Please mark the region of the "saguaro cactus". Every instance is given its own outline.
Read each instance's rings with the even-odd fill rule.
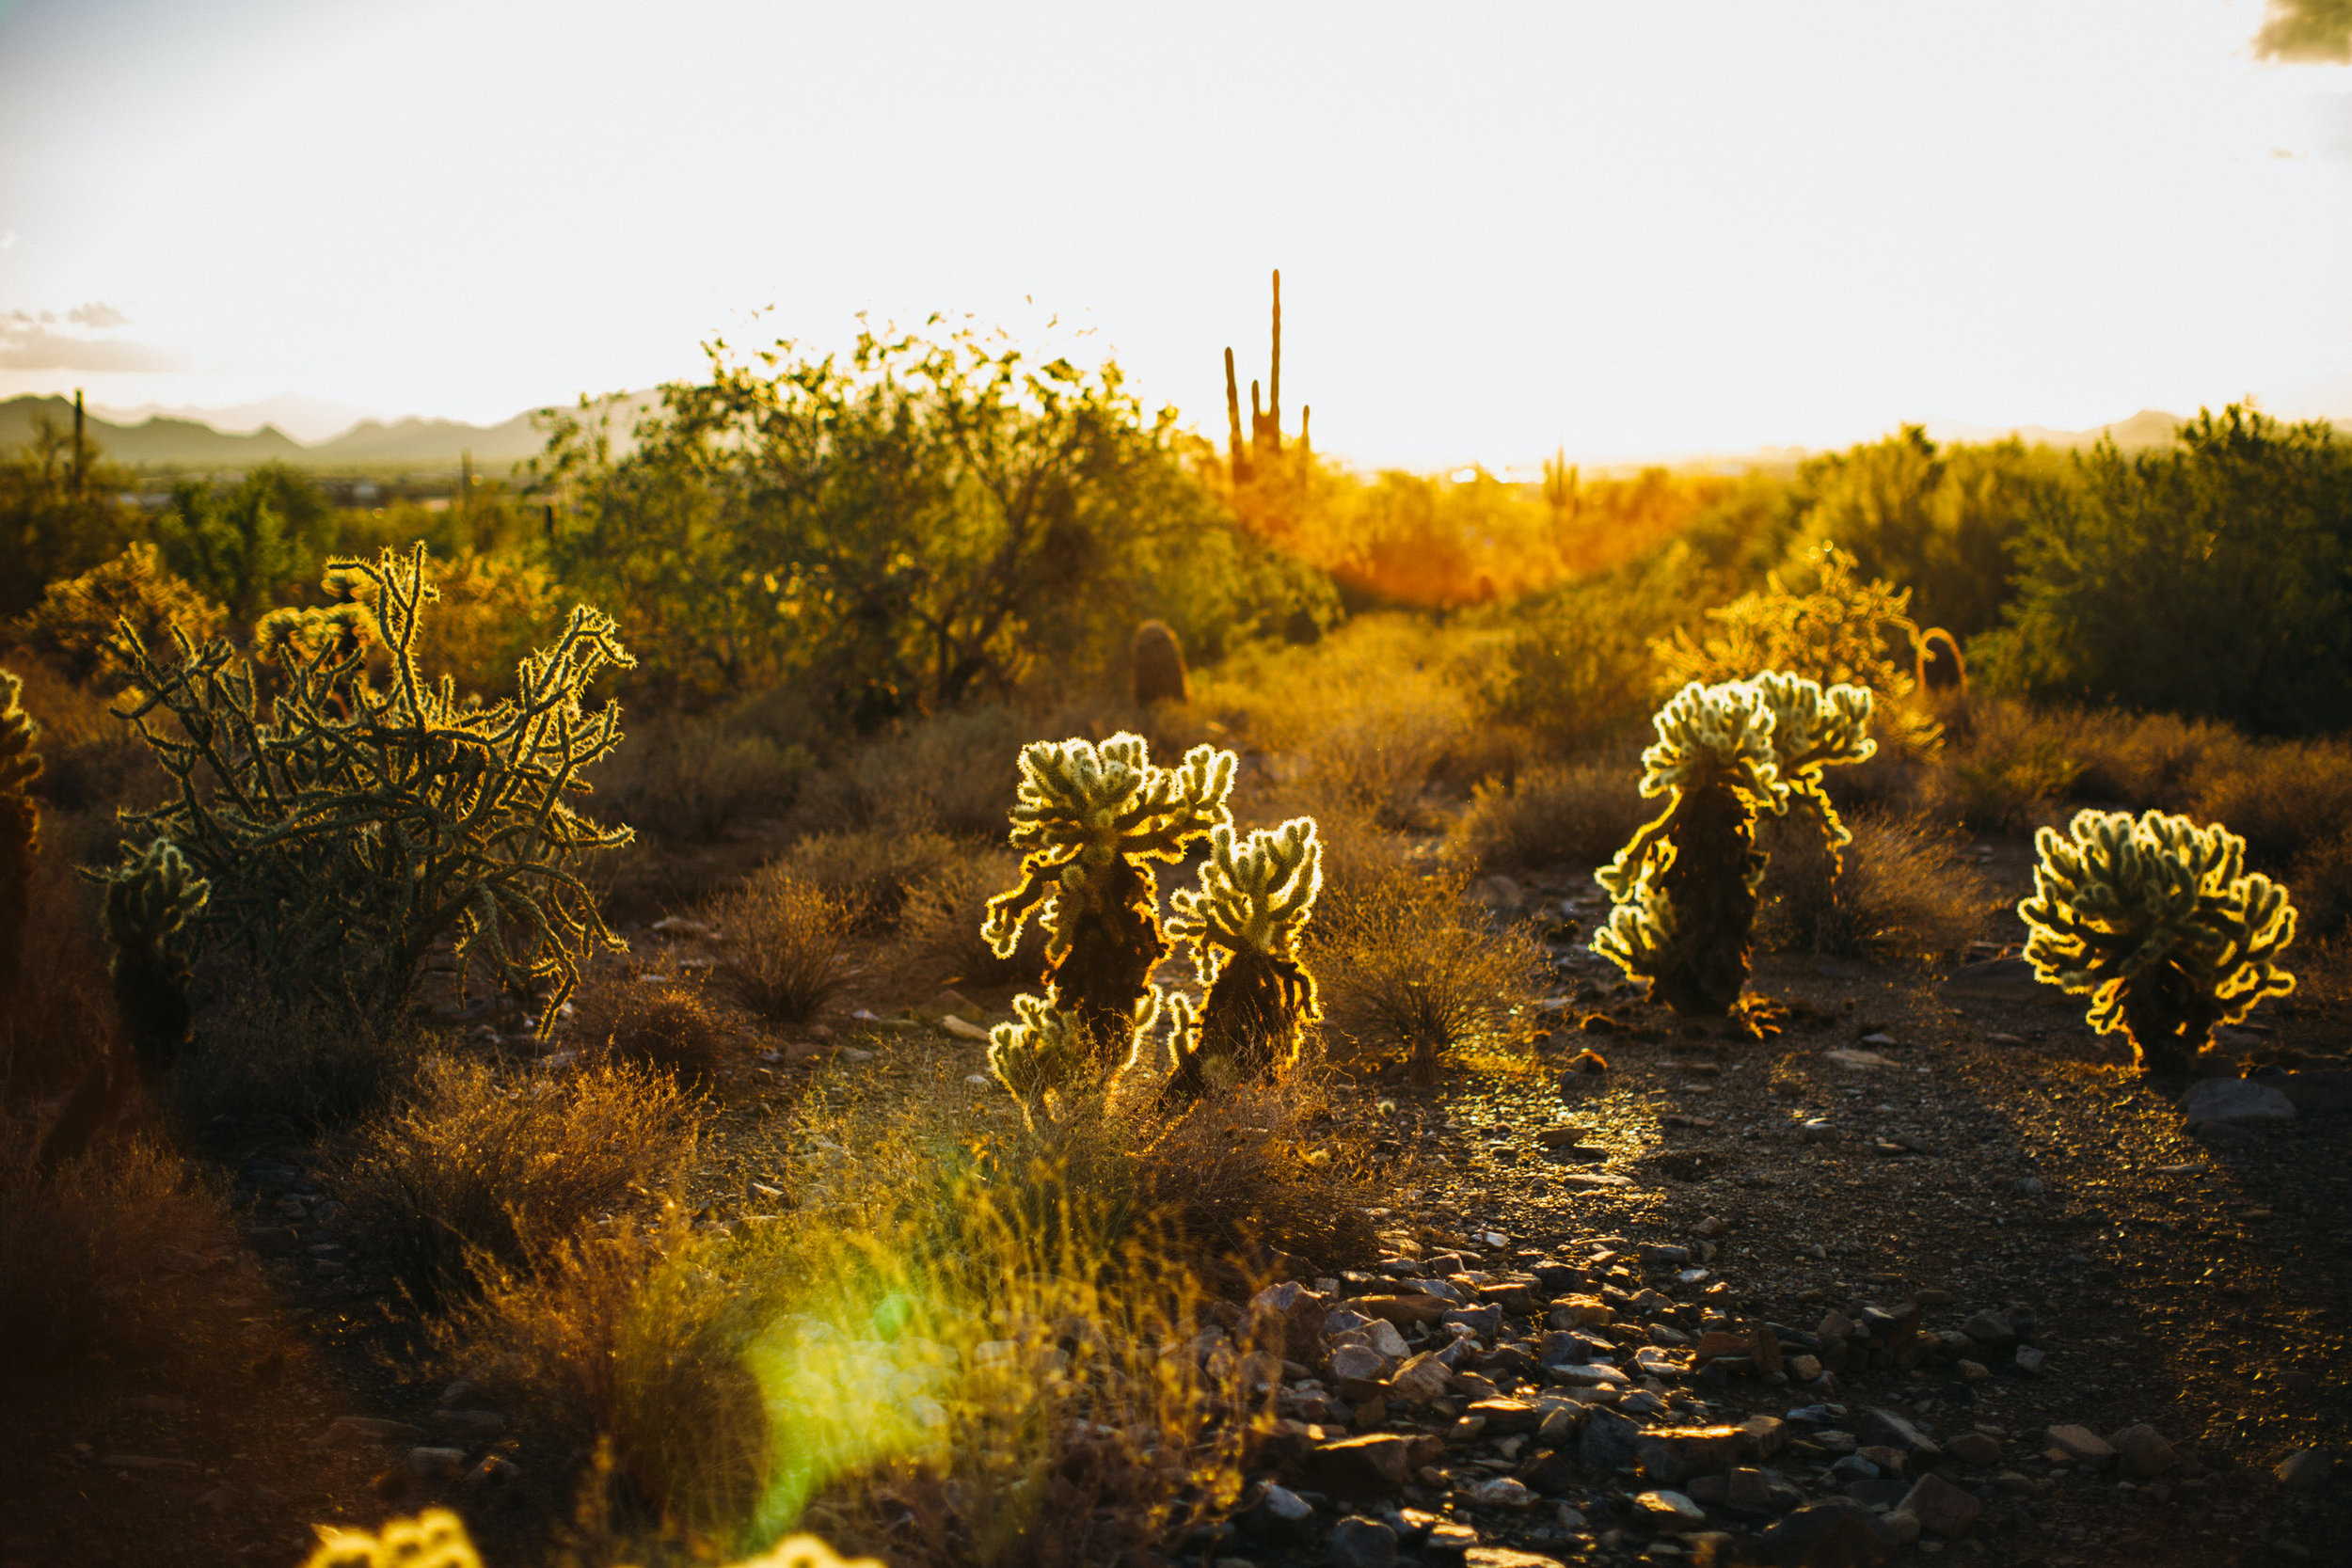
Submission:
[[[1204,746],[1193,748],[1179,769],[1153,766],[1142,736],[1123,733],[1097,745],[1082,739],[1034,743],[1024,750],[1010,839],[1025,853],[1021,883],[990,901],[981,932],[1000,957],[1010,957],[1030,912],[1039,911],[1047,929],[1050,1003],[1085,1034],[1097,1074],[1105,1075],[1124,1060],[1132,1045],[1136,1011],[1147,993],[1151,971],[1167,951],[1156,913],[1157,890],[1151,862],[1177,863],[1190,843],[1231,821],[1227,802],[1237,760],[1233,752]]]
[[[2016,907],[2029,932],[2025,956],[2041,980],[2092,998],[2087,1020],[2101,1033],[2124,1031],[2144,1071],[2187,1072],[2217,1024],[2239,1022],[2264,997],[2292,992],[2296,978],[2275,961],[2295,934],[2296,915],[2284,889],[2264,875],[2243,870],[2244,840],[2219,824],[2201,829],[2184,815],[2084,812],[2076,814],[2065,837],[2045,827],[2037,835],[2036,892]]]
[[[1164,1103],[1181,1102],[1250,1077],[1264,1077],[1295,1057],[1306,1027],[1321,1018],[1315,982],[1297,958],[1297,944],[1321,886],[1321,847],[1314,819],[1302,816],[1238,842],[1230,825],[1214,830],[1211,860],[1201,867],[1198,890],[1180,890],[1171,895],[1170,934],[1192,944],[1196,970],[1208,990],[1196,1028],[1181,1031]]]
[[[124,861],[106,880],[103,921],[114,953],[109,972],[125,1030],[143,1068],[151,1073],[171,1067],[186,1042],[191,1021],[189,998],[195,920],[207,902],[212,888],[173,841],[158,838],[138,852],[125,851]]]
[[[1591,945],[1629,973],[1651,980],[1651,995],[1683,1014],[1723,1015],[1736,1005],[1749,974],[1751,934],[1766,858],[1754,842],[1756,812],[1784,813],[1792,796],[1809,800],[1835,848],[1849,837],[1819,784],[1822,768],[1871,756],[1875,745],[1863,735],[1871,710],[1870,692],[1856,686],[1820,687],[1811,680],[1769,672],[1749,680],[1684,687],[1653,719],[1658,739],[1644,754],[1643,796],[1671,796],[1666,811],[1649,822],[1597,877],[1617,906]]]
[[[42,758],[31,749],[40,728],[19,702],[23,683],[15,674],[0,670],[0,1024],[11,1017],[19,985],[33,860],[38,847],[39,808],[30,792],[31,783],[42,772]]]

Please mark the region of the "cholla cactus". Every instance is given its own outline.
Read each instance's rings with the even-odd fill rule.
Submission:
[[[170,1067],[186,1042],[191,1018],[188,995],[196,920],[210,897],[211,886],[171,840],[159,838],[136,853],[125,849],[122,863],[106,879],[103,922],[114,954],[109,969],[120,1015],[139,1061],[152,1071]]]
[[[2292,992],[2296,978],[2274,960],[2295,933],[2296,916],[2285,891],[2265,875],[2243,870],[2244,840],[2218,823],[2201,830],[2185,816],[2085,811],[2074,816],[2069,838],[2045,826],[2037,835],[2036,892],[2017,906],[2030,934],[2024,953],[2039,979],[2092,998],[2088,1021],[2101,1033],[2123,1030],[2145,1071],[2189,1071],[2216,1024],[2239,1022],[2263,997]]]
[[[31,749],[40,727],[18,702],[23,684],[17,675],[0,670],[0,1022],[11,1017],[20,978],[24,932],[29,907],[29,887],[40,826],[39,808],[30,792],[31,783],[42,772],[42,758]]]
[[[1659,739],[1644,754],[1643,797],[1672,796],[1666,811],[1643,828],[1597,879],[1617,906],[1591,946],[1631,974],[1650,978],[1653,996],[1683,1014],[1724,1014],[1737,1003],[1749,974],[1751,930],[1767,858],[1754,845],[1756,812],[1782,814],[1795,796],[1812,802],[1834,848],[1850,837],[1819,784],[1822,768],[1869,757],[1875,745],[1864,736],[1873,705],[1868,690],[1847,685],[1824,690],[1810,679],[1769,672],[1748,680],[1683,688],[1653,719]]]
[[[1025,993],[1012,999],[1017,1020],[993,1027],[987,1059],[992,1073],[1022,1103],[1025,1117],[1033,1127],[1041,1119],[1054,1119],[1073,1093],[1100,1085],[1102,1075],[1096,1062],[1104,1038],[1103,1030],[1087,1026],[1077,1017],[1044,999]],[[1163,1006],[1162,992],[1151,987],[1126,1022],[1126,1049],[1131,1055],[1149,1036]]]
[[[1174,770],[1152,766],[1143,737],[1122,733],[1096,745],[1083,739],[1035,743],[1023,750],[1018,801],[1010,814],[1012,845],[1025,851],[1020,885],[990,900],[981,932],[1000,958],[1011,956],[1029,913],[1038,910],[1047,930],[1051,1004],[1087,1036],[1097,1074],[1106,1075],[1124,1060],[1132,1044],[1132,1022],[1148,990],[1151,971],[1166,951],[1156,914],[1157,889],[1150,862],[1177,863],[1190,843],[1231,820],[1227,801],[1237,759],[1232,752],[1200,745]]]
[[[178,785],[175,801],[129,820],[172,838],[214,885],[203,925],[233,937],[272,984],[307,986],[334,999],[373,1007],[404,1002],[434,941],[451,935],[460,958],[482,958],[509,990],[542,984],[552,992],[543,1022],[577,984],[577,949],[625,945],[608,930],[575,866],[585,854],[628,844],[629,829],[605,827],[575,813],[569,800],[588,788],[582,772],[619,745],[618,706],[584,710],[587,687],[608,666],[632,666],[608,616],[579,605],[552,646],[521,661],[515,694],[485,706],[422,674],[415,657],[423,606],[435,596],[422,545],[407,556],[330,562],[326,580],[343,604],[267,624],[263,640],[281,671],[281,690],[264,704],[252,667],[222,641],[200,648],[180,632],[177,662],[158,662],[126,624],[124,645],[138,689],[123,710]],[[381,687],[368,677],[366,643],[379,638],[389,669]],[[158,726],[148,716],[160,706],[174,721]]]
[[[1180,890],[1171,896],[1170,934],[1192,944],[1196,971],[1208,989],[1197,1029],[1181,1029],[1171,1036],[1175,1061],[1162,1103],[1181,1102],[1250,1077],[1263,1076],[1295,1057],[1306,1026],[1321,1018],[1314,979],[1296,958],[1297,943],[1321,887],[1321,847],[1314,819],[1302,816],[1238,842],[1230,824],[1213,831],[1211,860],[1200,868],[1199,890]]]
[[[411,1519],[390,1519],[377,1533],[331,1526],[316,1526],[319,1543],[301,1568],[482,1568],[482,1562],[461,1519],[448,1509],[433,1508]],[[787,1537],[756,1558],[739,1560],[733,1568],[884,1568],[877,1559],[842,1559],[823,1539],[803,1533]]]

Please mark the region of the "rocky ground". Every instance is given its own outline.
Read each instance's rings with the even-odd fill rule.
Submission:
[[[1913,1555],[2058,1568],[2352,1561],[2352,1394],[2345,1369],[2352,1264],[2352,1121],[2326,1068],[2241,1085],[2196,1122],[2081,1025],[2079,1005],[2040,993],[1996,955],[1946,980],[1850,961],[1768,956],[1756,986],[1781,1006],[1782,1033],[1763,1039],[1679,1024],[1565,942],[1542,1059],[1424,1089],[1375,1085],[1338,1091],[1339,1110],[1391,1170],[1378,1268],[1275,1287],[1248,1307],[1284,1343],[1279,1429],[1258,1454],[1243,1510],[1183,1545],[1188,1563],[1523,1565],[1574,1561],[1874,1562]],[[341,1224],[337,1202],[289,1151],[265,1151],[235,1173],[239,1235],[186,1239],[189,1290],[246,1309],[242,1338],[200,1378],[164,1387],[125,1368],[75,1369],[0,1430],[0,1568],[140,1561],[294,1563],[315,1521],[371,1522],[432,1498],[526,1493],[562,1468],[475,1400],[387,1362],[381,1283]],[[961,1084],[980,1066],[982,1042],[930,1010],[780,1039],[748,1059],[734,1116],[755,1119],[820,1082],[872,1094],[903,1080]],[[2299,998],[2231,1043],[2307,1061],[2342,1050],[2344,1019]],[[712,1222],[771,1200],[749,1142],[710,1168]],[[689,974],[711,956],[696,928],[676,926],[638,942],[648,973]],[[1592,915],[1593,890],[1563,880],[1510,891],[1559,915]]]

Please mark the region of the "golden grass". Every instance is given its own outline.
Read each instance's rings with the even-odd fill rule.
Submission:
[[[1996,905],[1983,878],[1960,857],[1961,842],[1954,830],[1928,819],[1857,814],[1844,819],[1854,837],[1843,851],[1843,872],[1833,880],[1830,856],[1817,818],[1801,803],[1785,818],[1767,818],[1762,839],[1771,857],[1758,925],[1766,941],[1827,955],[1908,961],[1954,961],[1979,932]]]
[[[605,1061],[669,1078],[686,1087],[705,1087],[720,1080],[730,1054],[730,1034],[696,989],[676,985],[650,990],[623,979],[584,989],[577,1002],[576,1015],[564,1033],[586,1059]]]
[[[714,900],[709,912],[732,948],[725,973],[736,992],[753,1011],[772,1022],[802,1022],[816,1015],[843,987],[851,935],[859,921],[855,895],[806,877],[799,861],[787,861],[761,869],[739,889]]]
[[[1558,865],[1581,876],[1610,862],[1641,826],[1662,810],[1662,802],[1643,800],[1639,794],[1640,765],[1630,755],[1540,767],[1523,773],[1508,786],[1492,781],[1477,786],[1470,805],[1449,831],[1449,850],[1462,863],[1483,874]]]

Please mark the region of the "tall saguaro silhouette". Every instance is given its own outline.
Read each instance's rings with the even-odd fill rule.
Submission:
[[[1279,463],[1283,454],[1280,405],[1281,340],[1280,274],[1278,268],[1272,272],[1272,299],[1269,372],[1263,389],[1255,378],[1250,383],[1250,421],[1248,441],[1244,440],[1234,354],[1230,346],[1224,350],[1229,436],[1229,462],[1232,482],[1237,487],[1248,483],[1255,474],[1259,462]],[[1311,408],[1302,407],[1298,447],[1306,449]]]

